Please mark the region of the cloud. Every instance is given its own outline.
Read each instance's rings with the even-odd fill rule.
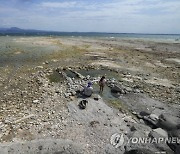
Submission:
[[[69,8],[73,7],[78,3],[76,2],[45,2],[41,3],[42,8],[43,7],[50,8]]]
[[[180,33],[179,27],[180,27],[180,0],[103,0],[105,1],[97,0],[58,0],[45,0],[9,0],[10,2],[4,0],[0,0],[0,9],[0,22],[1,20],[0,27],[4,23],[8,23],[12,26],[18,26],[24,28],[45,29],[49,30],[78,31],[96,31],[119,32],[131,32],[168,33],[172,32],[175,33]]]

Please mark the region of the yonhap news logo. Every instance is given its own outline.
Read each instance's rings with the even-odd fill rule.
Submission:
[[[112,145],[116,148],[117,148],[123,145],[123,144],[125,140],[124,141],[124,136],[125,135],[116,133],[112,135],[110,141]]]
[[[126,140],[125,142],[125,139],[124,134],[120,134],[116,133],[112,135],[110,139],[110,143],[116,148],[120,147],[121,146],[124,144],[130,144],[128,143],[135,144],[159,144],[163,143],[174,144],[180,144],[180,138],[176,137],[161,137],[157,138],[145,137],[134,137],[128,138],[126,137],[127,142]]]

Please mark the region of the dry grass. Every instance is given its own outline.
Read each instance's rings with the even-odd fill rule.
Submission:
[[[84,56],[84,53],[87,51],[83,48],[81,48],[76,46],[72,46],[70,47],[66,47],[62,50],[56,51],[52,53],[47,57],[50,59],[60,59],[71,58],[75,58]]]

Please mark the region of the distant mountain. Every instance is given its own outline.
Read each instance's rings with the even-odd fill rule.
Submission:
[[[8,29],[9,28],[0,28],[0,31],[4,31]]]
[[[39,30],[25,29],[21,29],[17,27],[13,27],[9,28],[0,28],[0,33],[7,33],[5,34],[12,33],[30,33],[37,32],[35,33],[39,32],[41,33],[42,32],[46,32],[44,31]]]

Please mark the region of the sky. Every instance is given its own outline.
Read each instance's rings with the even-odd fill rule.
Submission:
[[[50,31],[80,32],[101,32],[124,33],[147,33],[180,34],[180,0],[0,0],[0,27],[17,27],[25,29],[52,30]]]

